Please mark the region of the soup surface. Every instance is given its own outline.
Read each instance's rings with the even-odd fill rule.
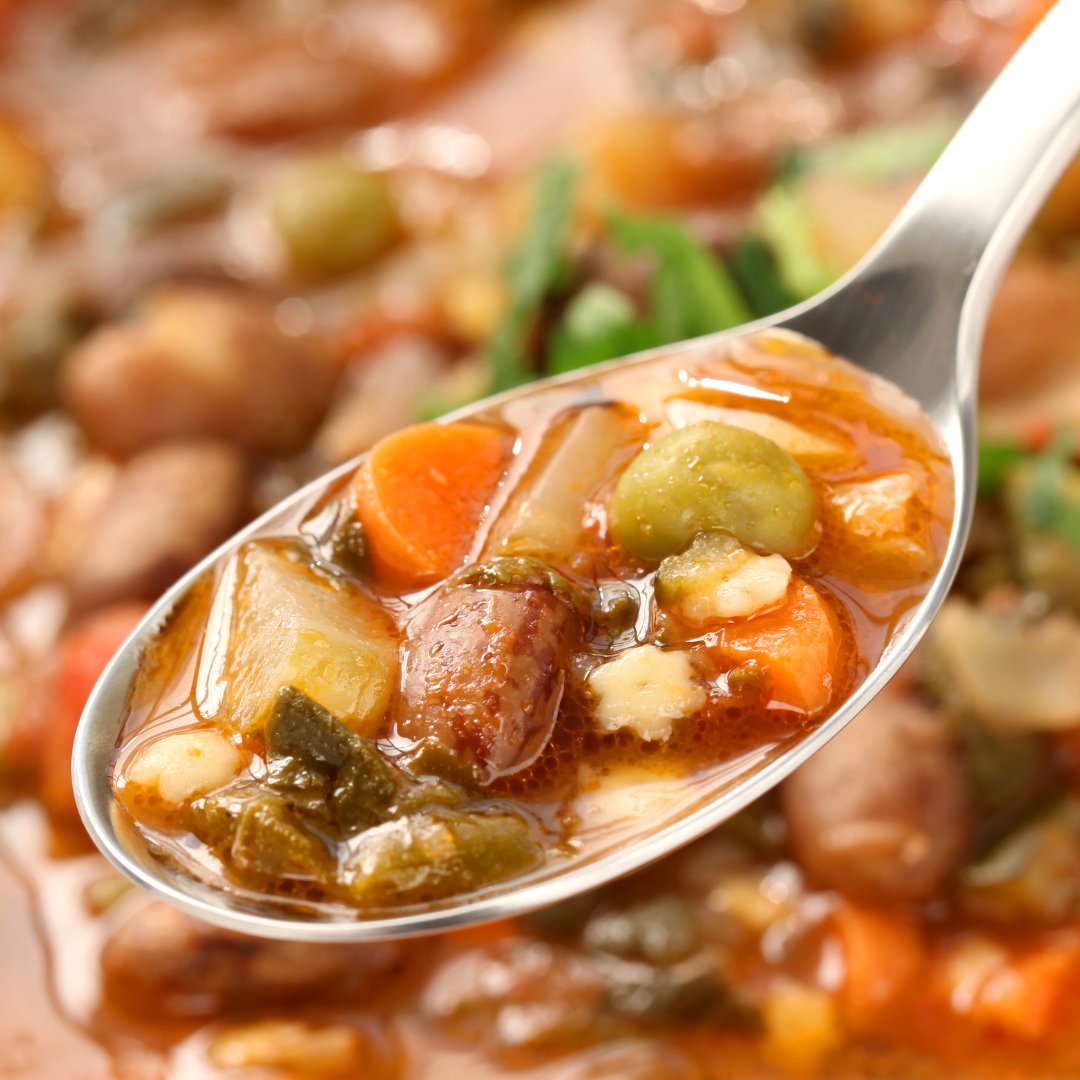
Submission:
[[[680,359],[666,356],[580,384],[543,389],[456,423],[410,427],[382,441],[331,493],[289,512],[295,531],[269,524],[197,583],[147,650],[132,691],[113,780],[117,798],[155,851],[251,892],[385,909],[437,901],[525,874],[543,874],[604,851],[641,827],[619,807],[628,788],[657,788],[652,820],[665,824],[789,745],[837,707],[877,662],[899,620],[920,599],[940,562],[951,511],[951,480],[928,420],[899,392],[792,335],[768,331]]]
[[[891,219],[984,86],[1037,20],[1047,0],[532,0],[0,0],[0,1075],[18,1080],[692,1080],[999,1078],[1058,1080],[1080,1076],[1080,538],[1080,303],[1080,167],[1069,172],[1037,218],[997,296],[982,355],[980,508],[960,579],[924,647],[886,693],[767,800],[656,867],[538,916],[392,946],[322,947],[247,939],[197,923],[126,886],[91,847],[75,815],[69,780],[72,731],[91,687],[115,648],[163,590],[242,526],[306,483],[410,426],[529,379],[734,326],[809,296],[854,263]],[[647,742],[627,728],[597,736],[628,783],[533,767],[472,789],[468,773],[441,781],[525,821],[550,870],[575,838],[618,845],[620,821],[671,812],[746,764],[737,722],[687,769],[688,718]],[[287,548],[388,610],[403,657],[407,608],[442,580],[413,586],[382,576],[461,549],[397,544],[380,564],[347,561],[331,507],[311,503],[260,539],[267,551]],[[881,647],[904,588],[860,568],[781,554],[868,659]],[[872,432],[817,404],[796,418],[766,398],[745,399],[679,384],[680,418],[646,402],[656,439],[707,407],[771,414],[856,449]],[[477,565],[550,419],[508,415],[486,426],[527,431],[466,559]],[[585,543],[586,565],[552,565],[575,588],[657,574],[662,558],[606,564],[609,548]],[[746,746],[770,754],[818,720],[791,707],[746,728]],[[407,771],[391,715],[375,746],[412,784],[436,780]],[[834,483],[822,464],[798,458],[815,491],[820,524]],[[704,651],[709,631],[663,639],[660,650]],[[572,788],[566,824],[554,812],[560,774]],[[155,818],[152,841],[171,845],[174,826]],[[192,726],[188,677],[176,726]],[[902,469],[899,451],[869,471]],[[131,714],[133,738],[153,706]],[[344,721],[348,701],[321,705]],[[193,634],[206,622],[192,596]]]

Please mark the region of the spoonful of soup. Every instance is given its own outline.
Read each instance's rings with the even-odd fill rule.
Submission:
[[[116,656],[90,699],[75,742],[74,780],[81,813],[98,846],[130,877],[198,916],[248,932],[289,938],[353,940],[429,932],[520,912],[596,886],[703,834],[774,785],[849,721],[898,670],[940,606],[959,561],[974,499],[974,384],[980,337],[992,288],[1024,224],[1080,142],[1080,79],[1070,45],[1080,34],[1080,6],[1060,3],[987,94],[882,241],[854,272],[816,300],[763,322],[533,385],[387,437],[361,458],[309,485],[229,541],[164,595]]]

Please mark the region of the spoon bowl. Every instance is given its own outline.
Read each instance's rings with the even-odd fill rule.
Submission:
[[[887,683],[917,644],[944,600],[960,562],[974,505],[976,472],[975,399],[978,356],[990,300],[1008,258],[1039,203],[1080,145],[1080,77],[1071,43],[1080,40],[1080,0],[1064,0],[1055,7],[980,102],[885,236],[856,268],[825,293],[790,310],[727,333],[702,338],[544,381],[544,388],[590,382],[607,372],[659,361],[686,364],[738,338],[768,330],[798,333],[885,379],[923,407],[948,453],[954,475],[955,501],[949,538],[938,573],[920,603],[909,612],[868,677],[832,715],[795,743],[765,752],[714,797],[694,803],[675,819],[595,854],[425,908],[385,914],[340,910],[300,913],[262,903],[240,891],[216,889],[150,854],[116,805],[108,778],[129,694],[146,648],[201,576],[249,540],[291,520],[357,467],[354,460],[321,477],[258,519],[203,561],[162,596],[114,657],[88,702],[74,742],[73,779],[77,803],[88,832],[108,858],[134,881],[199,918],[247,933],[294,940],[357,941],[431,933],[512,915],[559,901],[640,868],[709,831],[773,787],[847,724]],[[534,384],[456,412],[451,421],[538,391]]]

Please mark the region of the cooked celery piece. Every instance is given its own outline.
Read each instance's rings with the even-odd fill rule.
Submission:
[[[790,565],[781,555],[761,556],[743,547],[734,537],[721,533],[700,533],[685,552],[667,558],[661,564],[656,577],[656,595],[661,605],[689,623],[699,626],[714,620],[751,616],[779,605],[786,596],[792,573]]]
[[[748,430],[723,423],[704,421],[662,436],[637,455],[618,481],[612,505],[612,530],[619,543],[636,557],[655,561],[684,550],[696,534],[709,530],[725,531],[756,551],[792,557],[805,554],[812,545],[816,516],[816,498],[808,477],[793,457],[769,439]]]
[[[496,523],[486,548],[489,555],[541,557],[568,564],[586,547],[585,538],[587,503],[645,441],[646,430],[635,411],[624,405],[606,404],[585,407],[572,414],[548,436],[526,477]]]
[[[364,832],[351,843],[342,868],[344,880],[353,903],[368,907],[427,902],[462,893],[523,873],[540,862],[542,854],[523,819],[505,812],[456,812],[446,808],[401,818]]]
[[[713,420],[754,432],[775,443],[797,460],[823,466],[842,463],[848,452],[840,441],[816,434],[772,414],[754,410],[727,407],[693,398],[677,398],[669,399],[665,406],[665,414],[674,428],[685,428],[702,421]]]
[[[256,541],[239,550],[225,570],[211,612],[203,655],[208,659],[198,677],[198,704],[201,714],[248,734],[263,727],[282,688],[290,685],[340,719],[350,729],[365,737],[379,734],[398,672],[396,631],[388,615],[362,592],[344,581],[325,578],[288,555],[286,549]]]

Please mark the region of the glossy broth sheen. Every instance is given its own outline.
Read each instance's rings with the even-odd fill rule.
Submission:
[[[223,733],[242,763],[220,790],[242,792],[267,780],[267,739],[259,725],[238,732],[228,713],[231,691],[221,682],[222,656],[239,641],[227,631],[236,606],[249,601],[243,588],[230,595],[221,568],[194,585],[151,647],[131,693],[113,778],[118,800],[154,853],[213,883],[298,905],[352,904],[370,910],[444,901],[457,894],[551,872],[612,850],[636,834],[643,811],[659,826],[672,821],[786,748],[832,713],[876,664],[890,637],[926,591],[943,554],[952,507],[952,480],[946,457],[928,421],[902,393],[795,336],[772,331],[602,374],[590,382],[544,388],[477,415],[475,421],[507,432],[514,449],[472,535],[464,566],[492,565],[493,556],[539,556],[535,535],[546,536],[543,563],[590,601],[592,618],[562,663],[553,726],[509,764],[498,768],[459,745],[451,758],[474,771],[453,805],[467,815],[510,815],[524,826],[537,857],[417,891],[342,889],[352,838],[311,830],[327,851],[327,872],[250,873],[224,847],[192,835],[191,804],[215,789],[171,802],[138,776],[138,763],[157,741],[185,731]],[[618,542],[611,523],[613,491],[642,443],[704,420],[754,428],[791,444],[815,491],[817,524],[809,550],[790,561],[794,576],[783,601],[745,616],[690,622],[656,596],[657,561],[632,557]],[[408,635],[437,587],[404,588],[367,563],[348,562],[332,544],[330,523],[350,516],[354,497],[352,479],[292,509],[254,541],[269,558],[284,558],[321,588],[343,583],[377,603],[400,634]],[[599,694],[591,673],[645,643],[690,657],[696,706],[670,722],[670,734],[647,737],[629,723],[608,731],[597,720]],[[820,597],[835,635],[826,685],[786,681],[759,648],[739,650],[740,627],[783,626],[794,591],[808,586]],[[395,679],[390,704],[358,731],[419,790],[422,811],[440,776],[456,784],[461,778],[411,757],[424,734],[399,705],[402,688]],[[618,409],[617,421],[641,438],[600,442],[610,456],[591,460],[582,410]],[[534,515],[567,469],[577,478],[577,510],[555,533]],[[483,657],[493,687],[507,672]],[[555,551],[554,535],[573,541]],[[535,495],[532,517],[521,509]],[[771,417],[795,428],[769,427]]]

